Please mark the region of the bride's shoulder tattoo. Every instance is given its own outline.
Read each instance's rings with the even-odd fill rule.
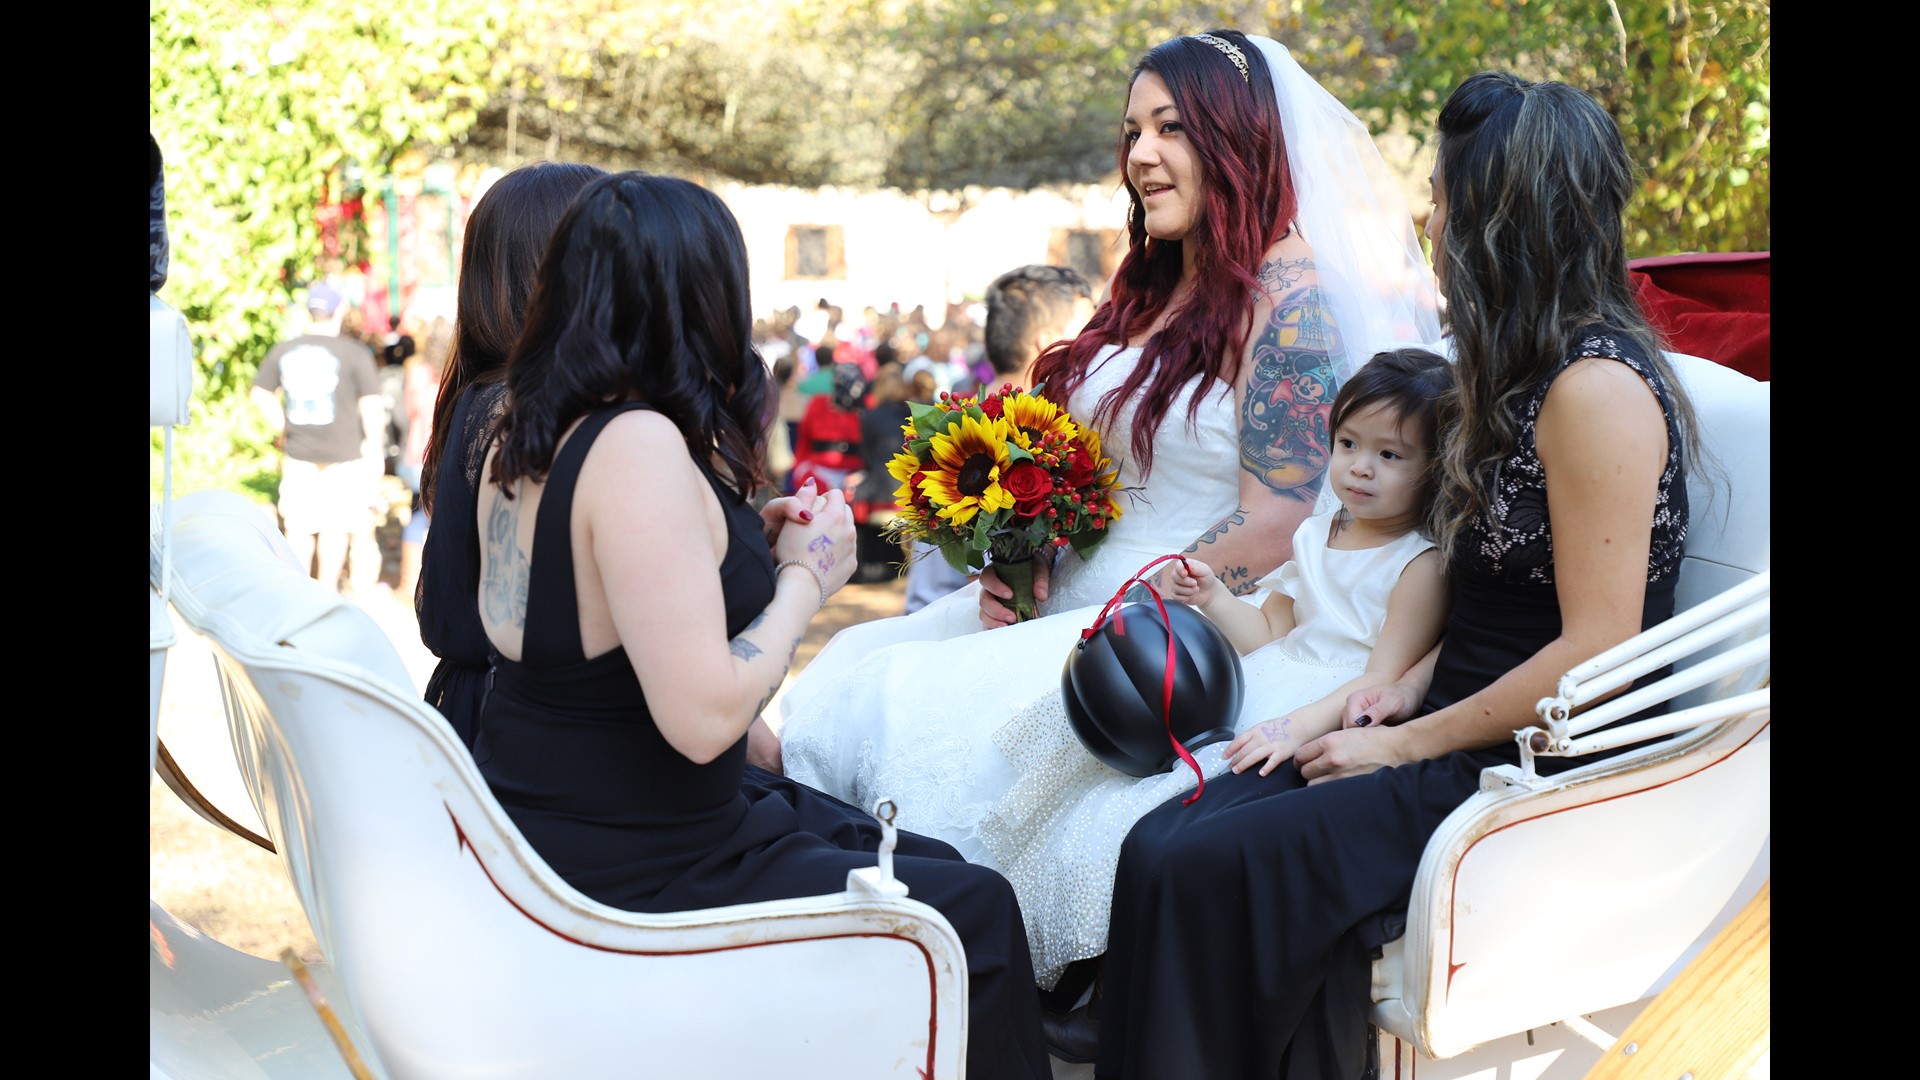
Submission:
[[[1308,271],[1314,268],[1311,258],[1275,258],[1262,263],[1257,272],[1258,288],[1252,298],[1257,301],[1264,296],[1282,296],[1295,288]]]
[[[1305,285],[1276,298],[1271,314],[1251,344],[1250,368],[1241,405],[1240,434],[1242,466],[1275,493],[1309,502],[1315,498],[1328,461],[1330,441],[1328,419],[1339,384],[1336,373],[1346,350],[1318,285]]]

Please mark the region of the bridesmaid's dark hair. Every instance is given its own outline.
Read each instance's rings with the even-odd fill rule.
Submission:
[[[490,479],[508,495],[519,478],[545,479],[561,436],[575,420],[604,403],[641,400],[676,424],[696,458],[714,462],[744,499],[761,483],[772,388],[766,365],[752,344],[747,252],[736,220],[718,196],[688,181],[634,171],[605,176],[582,191],[558,226],[540,270],[523,331],[507,363],[507,409],[500,423],[500,447]]]
[[[575,196],[592,181],[607,175],[606,170],[590,165],[541,161],[524,165],[501,177],[479,198],[467,221],[461,258],[452,354],[444,365],[422,469],[420,496],[426,511],[431,512],[438,473],[446,457],[448,440],[459,437],[452,423],[458,402],[468,386],[501,380],[511,346],[519,334],[540,261],[555,228]],[[474,460],[457,464],[474,477],[486,440],[475,447],[456,448],[455,453]]]
[[[1181,387],[1201,373],[1232,383],[1249,333],[1254,299],[1263,293],[1256,274],[1267,251],[1290,231],[1298,207],[1270,71],[1260,50],[1240,31],[1217,29],[1207,32],[1236,46],[1248,67],[1245,75],[1222,50],[1193,36],[1175,38],[1151,49],[1136,65],[1128,89],[1149,71],[1164,80],[1203,170],[1205,194],[1202,218],[1184,241],[1150,240],[1141,195],[1127,179],[1129,249],[1115,272],[1108,298],[1076,339],[1051,346],[1035,363],[1034,381],[1059,403],[1086,377],[1100,348],[1108,344],[1123,344],[1149,327],[1168,303],[1181,277],[1184,245],[1196,244],[1196,284],[1180,311],[1144,345],[1142,357],[1121,385],[1103,397],[1090,423],[1110,419],[1126,400],[1141,399],[1128,443],[1144,474],[1151,467],[1154,433]],[[1124,181],[1130,146],[1123,131],[1118,146],[1118,165]],[[1189,404],[1189,419],[1196,417],[1206,394],[1195,394]]]

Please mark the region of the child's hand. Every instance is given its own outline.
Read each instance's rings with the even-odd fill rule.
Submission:
[[[1169,563],[1160,576],[1159,588],[1163,596],[1197,607],[1204,606],[1211,601],[1220,583],[1208,566],[1198,560],[1190,558]]]
[[[1283,717],[1263,722],[1241,733],[1226,747],[1225,754],[1233,773],[1240,773],[1257,763],[1261,764],[1259,775],[1267,776],[1282,763],[1291,759],[1296,749],[1292,733],[1293,722],[1291,717]]]

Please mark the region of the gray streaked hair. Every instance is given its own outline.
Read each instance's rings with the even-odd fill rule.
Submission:
[[[1583,327],[1599,323],[1639,344],[1666,384],[1688,461],[1699,461],[1698,431],[1684,389],[1661,351],[1663,343],[1634,299],[1627,267],[1623,214],[1636,189],[1635,170],[1615,121],[1591,96],[1560,82],[1530,82],[1503,72],[1482,72],[1465,80],[1442,105],[1437,123],[1440,139],[1435,181],[1446,201],[1444,225],[1435,253],[1458,363],[1458,398],[1442,448],[1435,540],[1448,559],[1467,521],[1490,508],[1493,472],[1518,444],[1521,406],[1567,355]]]

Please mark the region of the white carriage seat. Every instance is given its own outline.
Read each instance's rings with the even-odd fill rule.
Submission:
[[[1654,996],[1770,876],[1769,708],[1733,707],[1735,714],[1536,783],[1509,767],[1487,770],[1481,791],[1452,813],[1430,840],[1414,885],[1404,936],[1387,944],[1373,972],[1374,1024],[1432,1059],[1450,1058],[1491,1040]],[[1693,401],[1712,463],[1689,471],[1691,519],[1675,607],[1683,612],[1746,581],[1755,589],[1770,565],[1770,385],[1698,357],[1668,353]],[[1721,702],[1768,684],[1770,661],[1762,659],[1673,698],[1673,710]],[[1758,625],[1675,662],[1680,671],[1766,633],[1765,618]]]
[[[356,1048],[382,1075],[447,1077],[958,1077],[963,1066],[967,1033],[967,969],[960,939],[939,912],[909,897],[888,870],[857,870],[841,893],[670,914],[635,914],[593,902],[559,879],[525,842],[449,726],[415,691],[391,645],[371,618],[294,567],[265,513],[234,494],[209,492],[180,499],[173,601],[183,620],[214,644],[235,750],[250,796],[294,884],[339,994],[333,1003],[362,1041]]]

